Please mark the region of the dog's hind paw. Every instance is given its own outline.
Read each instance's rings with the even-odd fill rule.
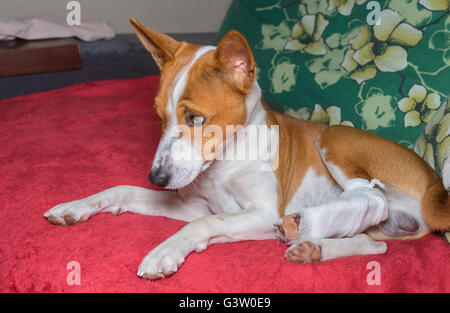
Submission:
[[[311,263],[320,261],[322,256],[321,250],[321,246],[313,243],[309,241],[304,241],[293,245],[286,250],[285,256],[290,262],[301,263]]]
[[[284,243],[288,243],[294,241],[300,237],[299,229],[300,219],[300,214],[291,214],[285,216],[278,221],[274,225],[275,237],[280,241]]]

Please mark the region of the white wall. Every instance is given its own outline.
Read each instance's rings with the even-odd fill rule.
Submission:
[[[81,6],[81,17],[96,17],[106,19],[110,23],[117,33],[128,33],[133,32],[128,21],[128,17],[133,16],[142,23],[159,31],[170,33],[197,32],[217,32],[231,0],[78,0]],[[48,16],[60,18],[64,20],[67,13],[66,5],[70,0],[0,0],[0,17],[18,18],[25,17],[44,17]]]

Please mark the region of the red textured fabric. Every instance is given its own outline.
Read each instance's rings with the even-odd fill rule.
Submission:
[[[118,217],[110,214],[100,214],[81,224],[65,227],[51,225],[43,216],[44,212],[56,204],[84,197],[116,185],[125,184],[153,188],[147,180],[151,161],[160,136],[160,126],[152,106],[158,83],[158,76],[135,79],[85,83],[63,89],[18,97],[0,102],[0,292],[438,292],[450,292],[450,247],[438,235],[429,235],[417,241],[388,241],[388,252],[384,255],[342,258],[314,264],[291,264],[284,257],[285,245],[274,240],[254,241],[214,245],[201,253],[191,253],[178,273],[169,278],[153,282],[138,278],[136,274],[140,262],[151,249],[185,225],[184,222],[164,218],[125,213]],[[81,286],[68,286],[66,279],[70,271],[66,267],[69,261],[78,261],[81,267]],[[370,261],[379,261],[381,272],[381,285],[367,285],[367,275],[372,271],[366,267]]]

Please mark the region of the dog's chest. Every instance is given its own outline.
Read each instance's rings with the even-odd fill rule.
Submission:
[[[234,188],[228,188],[232,186],[230,186],[219,181],[219,182],[211,180],[205,179],[203,182],[203,186],[201,196],[207,199],[209,208],[214,214],[220,214],[224,213],[229,214],[235,213],[242,210],[242,206],[241,202],[239,198],[234,191]]]
[[[215,214],[230,214],[254,207],[265,210],[274,210],[276,212],[277,203],[276,178],[272,171],[261,171],[259,163],[254,161],[223,161],[221,162],[216,162],[206,171],[192,184],[182,193],[192,195],[205,199],[208,204],[209,209]]]

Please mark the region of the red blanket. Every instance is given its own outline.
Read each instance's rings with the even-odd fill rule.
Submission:
[[[284,257],[285,245],[274,240],[254,241],[215,245],[200,253],[191,253],[178,273],[169,278],[153,282],[138,278],[137,269],[144,256],[154,247],[182,227],[186,223],[162,217],[144,216],[126,213],[118,217],[110,214],[100,214],[81,224],[65,227],[51,225],[43,216],[48,209],[59,203],[81,198],[119,184],[126,184],[153,188],[147,180],[151,161],[160,136],[160,128],[152,104],[157,88],[159,76],[136,79],[86,83],[67,88],[0,101],[0,292],[438,292],[450,292],[450,247],[437,235],[429,235],[417,241],[389,241],[386,255],[352,257],[305,265],[289,263]],[[75,260],[80,266],[80,285],[69,285],[75,268],[66,265]],[[375,268],[370,266],[371,261],[377,261]]]

